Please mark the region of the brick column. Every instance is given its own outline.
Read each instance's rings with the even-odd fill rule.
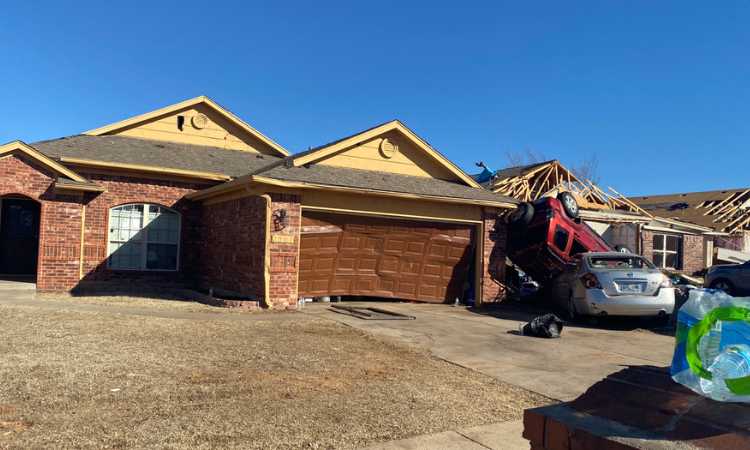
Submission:
[[[40,229],[37,287],[38,291],[71,291],[78,285],[80,278],[81,256],[80,252],[81,226],[83,205],[81,194],[73,195],[50,194],[43,196]]]
[[[490,303],[502,301],[505,297],[506,292],[505,279],[505,268],[507,237],[507,225],[504,219],[498,217],[499,210],[494,208],[483,208],[484,234],[484,251],[482,265],[482,283],[483,287],[482,298],[482,303]]]
[[[297,307],[298,293],[298,272],[301,218],[301,210],[300,199],[299,195],[270,193],[272,201],[271,233],[269,246],[270,252],[270,274],[269,297],[266,302],[269,307],[276,309],[293,309]],[[283,225],[277,220],[283,213],[286,218]]]

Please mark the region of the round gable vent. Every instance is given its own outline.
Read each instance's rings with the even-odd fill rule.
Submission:
[[[197,129],[201,129],[205,128],[208,124],[208,117],[204,114],[200,113],[193,116],[192,116],[191,120],[193,127]]]
[[[383,157],[389,159],[393,157],[396,152],[398,152],[398,145],[391,140],[386,138],[381,141],[380,146],[380,152]]]

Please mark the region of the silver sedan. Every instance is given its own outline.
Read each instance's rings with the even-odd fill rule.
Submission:
[[[646,259],[638,255],[615,252],[605,253],[584,253],[577,256],[573,264],[552,282],[552,293],[555,301],[566,310],[571,319],[579,315],[598,316],[657,316],[666,317],[673,313],[675,305],[675,290],[669,278]]]

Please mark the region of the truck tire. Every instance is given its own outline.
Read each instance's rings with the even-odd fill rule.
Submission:
[[[557,199],[561,202],[563,209],[568,217],[572,219],[578,218],[579,214],[579,208],[574,196],[568,192],[561,192],[557,195]]]
[[[534,214],[534,208],[532,204],[528,202],[525,202],[518,205],[516,209],[510,214],[509,218],[509,222],[511,226],[516,227],[524,227],[528,225],[533,218]]]

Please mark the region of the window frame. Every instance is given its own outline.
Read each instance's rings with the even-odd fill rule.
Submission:
[[[175,210],[157,203],[147,203],[135,202],[117,205],[109,208],[107,221],[108,225],[106,236],[107,252],[107,269],[111,271],[146,272],[179,272],[181,261],[181,243],[182,221],[182,214]],[[113,210],[128,206],[143,206],[143,221],[141,230],[138,232],[144,232],[145,234],[141,244],[142,248],[141,265],[139,268],[118,268],[112,266],[112,255],[111,246],[113,242],[121,242],[111,240]],[[149,269],[148,267],[148,232],[147,227],[150,223],[148,208],[150,206],[155,206],[169,211],[177,215],[178,221],[177,231],[176,252],[176,261],[174,269]],[[151,242],[152,244],[161,245],[173,245],[169,243]]]
[[[552,244],[559,252],[564,253],[566,252],[571,241],[571,237],[572,233],[566,228],[560,225],[556,225],[553,233]],[[562,249],[558,246],[557,237],[560,233],[565,233],[565,244]]]
[[[682,270],[683,264],[683,253],[682,249],[683,241],[683,236],[676,234],[654,233],[652,237],[652,262],[657,268],[662,269]],[[676,250],[668,250],[667,240],[671,237],[677,240]],[[675,255],[675,259],[677,267],[671,267],[666,264],[667,260],[667,255]],[[662,248],[657,249],[655,245],[657,236],[662,236]],[[657,265],[654,260],[657,254],[661,255],[662,259],[662,265]]]

